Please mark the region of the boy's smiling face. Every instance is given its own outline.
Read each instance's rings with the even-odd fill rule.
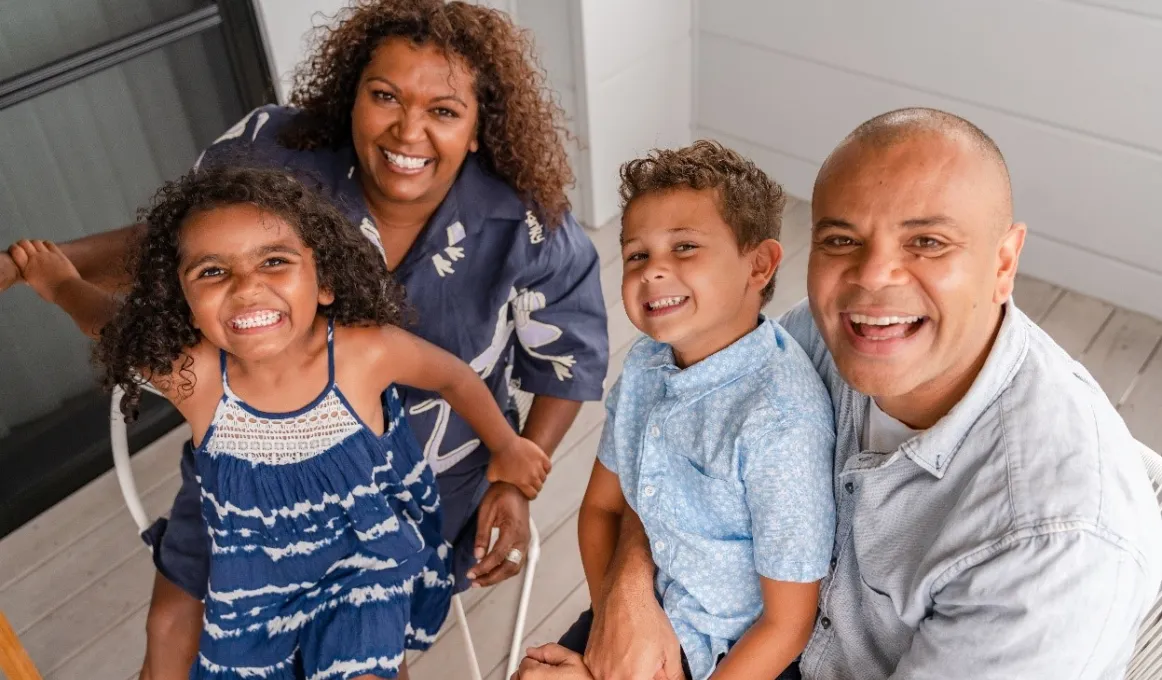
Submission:
[[[672,346],[678,366],[687,367],[726,347],[755,329],[761,305],[761,291],[774,274],[782,254],[778,242],[770,239],[745,252],[739,248],[737,236],[719,213],[716,191],[680,188],[640,195],[633,199],[623,215],[622,238],[623,279],[622,295],[627,315],[637,328],[654,339]]]

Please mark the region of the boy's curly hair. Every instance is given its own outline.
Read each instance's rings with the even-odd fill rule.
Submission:
[[[739,248],[745,252],[767,239],[779,239],[781,231],[782,214],[786,201],[783,189],[750,160],[715,141],[700,140],[689,146],[674,150],[656,149],[647,156],[624,163],[620,170],[621,184],[619,190],[622,212],[626,210],[634,199],[644,194],[663,192],[677,188],[688,188],[696,190],[712,189],[716,192],[719,213],[735,234]],[[771,300],[775,288],[775,276],[761,292],[764,305]]]
[[[161,187],[150,205],[138,213],[147,228],[128,265],[134,276],[131,290],[115,317],[103,328],[93,356],[103,371],[103,384],[108,391],[118,385],[126,392],[121,404],[122,413],[132,419],[141,395],[141,381],[171,380],[175,362],[185,354],[176,391],[187,397],[193,390],[192,358],[186,352],[202,337],[193,325],[191,311],[182,290],[178,268],[180,236],[184,221],[193,213],[236,204],[251,204],[286,221],[313,252],[320,287],[333,292],[335,301],[319,310],[340,325],[403,325],[406,307],[404,290],[390,276],[383,258],[372,243],[324,197],[284,171],[241,167],[223,167],[194,171]]]
[[[281,132],[280,142],[294,149],[339,148],[351,142],[351,115],[360,78],[375,49],[387,38],[400,37],[419,45],[433,45],[447,54],[462,57],[474,75],[476,97],[479,103],[479,155],[487,168],[506,180],[548,225],[558,225],[571,207],[565,190],[575,182],[563,144],[570,135],[564,125],[564,111],[554,98],[537,59],[529,32],[519,28],[502,12],[460,1],[426,0],[362,0],[338,13],[333,25],[320,27],[312,55],[297,71],[290,103],[302,110]]]

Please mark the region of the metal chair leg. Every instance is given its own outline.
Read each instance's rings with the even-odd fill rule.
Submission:
[[[531,591],[536,569],[540,556],[540,538],[538,529],[530,516],[530,537],[529,550],[518,608],[517,616],[512,638],[505,679],[511,678],[516,671],[520,661],[523,657],[522,648],[528,606],[531,598]]]

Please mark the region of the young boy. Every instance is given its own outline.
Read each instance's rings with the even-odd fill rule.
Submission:
[[[646,335],[631,348],[620,377],[607,400],[607,420],[580,516],[581,554],[594,608],[601,609],[601,584],[617,543],[621,518],[627,506],[639,516],[649,538],[657,571],[656,592],[681,644],[687,677],[697,680],[776,678],[795,660],[808,641],[818,606],[819,582],[829,570],[835,521],[832,475],[835,436],[831,401],[808,356],[778,324],[759,313],[774,291],[774,275],[782,254],[778,241],[784,197],[781,189],[750,161],[714,143],[702,142],[674,151],[658,151],[621,168],[623,299],[628,318]]]

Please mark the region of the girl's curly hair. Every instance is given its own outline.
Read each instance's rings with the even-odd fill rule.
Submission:
[[[447,54],[463,57],[474,76],[476,97],[479,103],[479,155],[487,168],[506,180],[548,225],[558,225],[571,207],[565,191],[575,182],[563,144],[570,136],[564,124],[564,111],[555,99],[536,57],[530,33],[518,27],[502,12],[460,1],[426,0],[361,0],[337,14],[334,25],[319,28],[312,56],[298,69],[290,102],[302,111],[281,131],[280,142],[293,149],[338,148],[351,143],[351,117],[359,80],[375,49],[388,37],[402,37],[418,45],[433,45]]]
[[[403,325],[406,309],[404,290],[391,277],[381,254],[327,199],[284,171],[234,166],[197,170],[164,185],[138,216],[147,228],[128,265],[134,276],[132,288],[115,317],[102,330],[93,357],[102,370],[104,387],[109,390],[119,385],[125,392],[120,409],[129,418],[133,417],[142,392],[142,379],[150,382],[172,380],[173,367],[181,356],[187,357],[177,372],[182,375],[175,391],[184,398],[192,393],[195,378],[190,368],[194,359],[187,353],[202,337],[193,324],[191,311],[181,287],[178,268],[181,229],[189,214],[237,204],[252,204],[290,224],[314,255],[319,285],[334,294],[334,302],[319,310],[340,325]]]

